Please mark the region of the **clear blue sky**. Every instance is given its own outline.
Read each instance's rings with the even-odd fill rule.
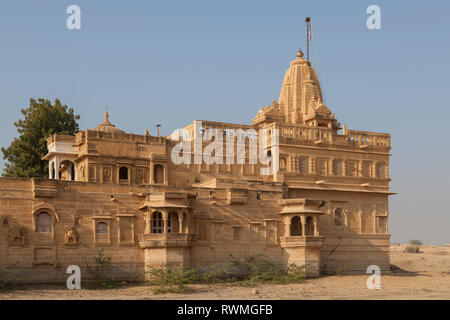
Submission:
[[[36,1],[4,0],[0,2],[0,146],[7,146],[16,134],[14,123],[20,116],[20,108],[26,107],[30,97],[58,98],[81,115],[80,129],[92,128],[102,121],[105,106],[110,108],[110,120],[126,132],[144,133],[146,127],[155,135],[154,124],[163,123],[162,133],[167,134],[195,119],[248,123],[258,110],[278,96],[284,73],[299,47],[305,48],[304,18],[311,15],[316,53],[313,63],[319,72],[327,104],[340,121],[352,129],[392,133],[391,189],[399,195],[392,196],[390,202],[390,230],[393,242],[404,242],[416,237],[434,245],[450,241],[450,214],[448,205],[450,174],[449,128],[450,64],[450,4],[449,0],[433,1],[161,1],[42,0]],[[67,30],[66,25],[66,8],[72,4],[80,5],[82,14],[81,30]],[[367,30],[366,25],[366,8],[372,4],[380,5],[382,30]]]

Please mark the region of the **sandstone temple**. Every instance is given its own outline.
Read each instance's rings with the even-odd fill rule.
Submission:
[[[119,279],[143,279],[147,267],[169,264],[199,268],[230,263],[230,257],[239,258],[262,253],[276,263],[305,265],[311,276],[342,270],[349,272],[365,272],[369,265],[377,265],[383,270],[389,270],[389,252],[388,211],[390,138],[390,134],[351,130],[340,124],[325,103],[316,71],[300,50],[286,72],[278,100],[259,110],[248,125],[207,121],[195,122],[182,129],[196,136],[195,126],[200,122],[202,134],[212,129],[219,130],[224,136],[231,130],[279,130],[279,170],[270,175],[260,175],[261,164],[249,161],[249,143],[246,147],[246,163],[176,164],[171,160],[171,151],[178,142],[171,136],[126,133],[111,123],[107,111],[103,122],[93,129],[86,129],[73,136],[55,135],[47,137],[48,152],[43,159],[49,163],[49,179],[28,179],[0,178],[0,267],[15,266],[24,281],[63,281],[67,280],[66,268],[70,265],[80,265],[83,278],[89,276],[84,270],[86,264],[92,263],[101,247],[112,257],[111,274]],[[272,151],[269,143],[267,153]]]

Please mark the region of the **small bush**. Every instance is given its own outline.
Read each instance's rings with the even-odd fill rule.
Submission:
[[[408,244],[405,249],[405,252],[408,253],[419,253],[420,251],[420,246],[418,245]]]
[[[86,266],[93,279],[94,283],[93,284],[92,289],[112,289],[127,283],[124,281],[116,281],[106,278],[105,274],[110,266],[112,259],[112,257],[106,254],[104,248],[101,248],[98,252],[97,256],[95,258],[95,264],[92,268],[87,262]]]
[[[153,293],[157,294],[164,293],[186,293],[190,291],[190,288],[186,284],[194,283],[196,278],[194,269],[186,269],[174,267],[170,265],[162,265],[161,268],[157,268],[151,267],[149,271],[147,272],[149,276],[148,278],[149,284],[156,286],[158,288],[153,289]]]
[[[420,252],[420,248],[422,245],[423,244],[421,240],[414,239],[409,241],[407,247],[406,245],[405,252],[408,253],[418,253]]]
[[[305,266],[299,266],[292,264],[285,267],[276,264],[263,255],[255,255],[239,260],[233,259],[229,265],[221,268],[209,268],[205,270],[193,269],[179,268],[168,265],[164,265],[160,268],[151,268],[148,272],[148,278],[149,284],[156,286],[153,290],[154,294],[163,293],[187,293],[191,291],[189,284],[232,283],[248,286],[266,282],[283,284],[292,283],[299,283],[304,281],[306,273]]]
[[[15,286],[15,282],[11,280],[7,279],[6,280],[6,275],[12,272],[16,271],[16,264],[14,264],[10,266],[5,268],[0,268],[0,291],[4,290],[8,290],[13,288]]]

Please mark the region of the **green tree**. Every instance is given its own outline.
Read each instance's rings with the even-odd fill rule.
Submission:
[[[77,121],[81,116],[75,115],[73,109],[61,104],[59,100],[55,99],[53,106],[49,100],[40,98],[37,101],[31,97],[29,107],[20,111],[25,119],[20,119],[14,123],[19,134],[6,149],[2,147],[3,157],[6,161],[3,173],[3,177],[33,178],[32,177],[48,177],[48,162],[41,159],[47,152],[47,145],[46,138],[52,134],[71,135],[75,134],[79,129]]]

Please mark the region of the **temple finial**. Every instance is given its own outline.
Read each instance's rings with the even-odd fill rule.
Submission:
[[[303,53],[301,49],[300,47],[297,53],[297,57],[303,57],[304,54]]]
[[[104,119],[105,122],[109,122],[109,118],[108,120],[109,117],[108,110],[109,109],[105,108]]]

